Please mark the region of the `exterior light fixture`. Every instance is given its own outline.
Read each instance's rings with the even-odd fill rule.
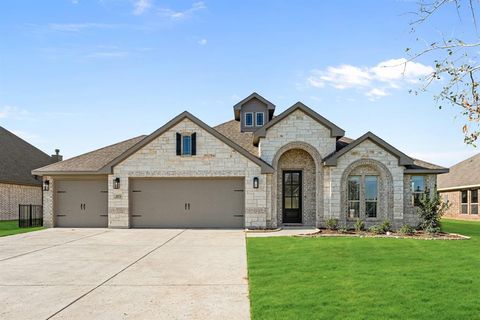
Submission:
[[[258,189],[259,185],[259,179],[258,177],[254,177],[253,180],[253,187],[254,189]]]
[[[115,189],[119,189],[120,187],[120,179],[121,178],[117,177],[113,179],[113,188]]]
[[[49,191],[50,182],[49,180],[45,180],[43,184],[43,190],[45,191]]]

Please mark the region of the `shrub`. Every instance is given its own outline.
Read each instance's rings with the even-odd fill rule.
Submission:
[[[364,230],[365,226],[365,222],[362,220],[358,218],[357,218],[355,222],[354,227],[356,232],[360,232]]]
[[[348,230],[345,228],[340,228],[338,229],[339,233],[343,233],[344,234],[348,233]]]
[[[399,233],[405,235],[413,235],[415,232],[415,228],[409,225],[405,224],[399,229]]]
[[[443,215],[448,208],[450,204],[445,203],[441,198],[436,190],[432,193],[428,190],[426,190],[420,199],[418,214],[419,214],[421,222],[420,223],[420,228],[426,232],[432,234],[439,233],[441,225],[440,220]]]
[[[384,221],[380,226],[380,227],[383,231],[383,233],[385,233],[389,231],[391,231],[391,224],[388,220],[384,220]]]
[[[383,227],[378,225],[374,225],[369,228],[369,231],[375,234],[384,234],[385,232],[383,228],[381,228]]]
[[[328,218],[326,222],[326,228],[329,230],[337,230],[338,228],[339,223],[338,219],[332,218]]]

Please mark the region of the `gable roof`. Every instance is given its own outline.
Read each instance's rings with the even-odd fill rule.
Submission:
[[[251,94],[247,97],[236,104],[235,104],[233,108],[234,108],[235,120],[238,121],[240,120],[240,113],[241,107],[249,101],[253,99],[257,99],[266,105],[268,110],[269,110],[269,118],[272,118],[274,110],[275,110],[275,105],[254,91],[252,94]]]
[[[0,126],[0,182],[17,184],[32,185],[40,185],[42,184],[41,180],[36,179],[31,175],[31,170],[54,162],[54,160],[50,156],[17,136],[4,128]]]
[[[32,174],[39,175],[77,174],[104,174],[103,172],[99,172],[105,165],[113,160],[147,136],[143,135],[130,139],[92,151],[66,160],[33,170]]]
[[[340,157],[360,144],[366,140],[370,140],[382,148],[394,155],[399,159],[399,165],[413,165],[414,163],[413,159],[408,156],[392,146],[371,132],[368,132],[339,150],[340,151],[335,152],[328,156],[324,160],[324,164],[327,166],[335,166],[339,157]]]
[[[263,173],[273,173],[274,169],[268,164],[259,158],[253,155],[245,149],[226,137],[216,130],[209,126],[205,123],[188,112],[185,111],[179,115],[157,130],[148,136],[118,157],[106,165],[102,170],[107,173],[111,173],[114,166],[124,160],[137,151],[145,146],[177,124],[185,119],[189,120],[196,124],[204,130],[235,150],[247,158],[261,167]]]
[[[265,138],[267,130],[287,117],[295,111],[300,110],[309,116],[316,121],[330,129],[331,137],[341,137],[345,135],[345,131],[316,112],[302,103],[298,102],[274,118],[265,125],[254,132],[253,144],[258,145],[260,138]]]
[[[476,186],[480,186],[480,153],[460,162],[451,167],[449,173],[444,175],[439,176],[437,182],[439,190],[452,189],[461,189],[464,187]]]

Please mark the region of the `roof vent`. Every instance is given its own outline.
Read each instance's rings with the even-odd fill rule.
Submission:
[[[51,158],[52,158],[54,162],[58,162],[63,160],[63,156],[61,154],[60,156],[60,151],[59,149],[55,149],[55,155],[52,155]]]

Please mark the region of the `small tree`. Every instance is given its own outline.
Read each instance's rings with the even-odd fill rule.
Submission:
[[[441,218],[448,208],[449,204],[445,203],[441,198],[439,194],[436,190],[432,193],[427,189],[422,196],[420,200],[418,213],[421,219],[420,228],[424,230],[429,233],[433,234],[439,232],[441,224],[440,221]]]

